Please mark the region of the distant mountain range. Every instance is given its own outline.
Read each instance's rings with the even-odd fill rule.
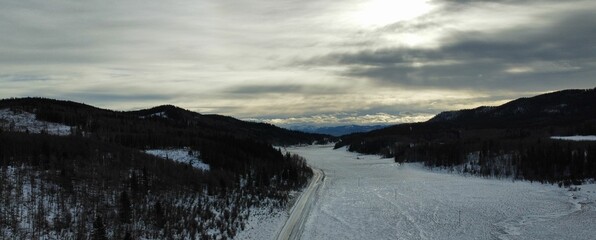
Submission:
[[[303,132],[310,133],[324,134],[334,136],[340,136],[348,134],[357,133],[368,132],[370,131],[387,127],[387,125],[352,125],[330,126],[325,126],[301,125],[296,125],[287,127],[288,129],[295,130]]]

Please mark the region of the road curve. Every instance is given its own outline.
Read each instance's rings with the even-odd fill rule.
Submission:
[[[290,214],[288,219],[281,230],[278,234],[276,240],[290,240],[299,239],[302,233],[304,225],[310,212],[313,205],[315,195],[324,180],[325,176],[322,170],[311,167],[313,171],[313,176],[307,187],[303,192],[298,198],[290,210]]]

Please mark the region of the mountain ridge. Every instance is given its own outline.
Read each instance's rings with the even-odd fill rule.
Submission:
[[[93,123],[99,124],[103,121],[113,122],[119,120],[130,121],[138,125],[143,125],[140,123],[149,121],[157,125],[176,128],[202,130],[207,134],[216,131],[245,138],[260,139],[272,144],[281,145],[287,145],[328,141],[334,139],[329,135],[306,133],[282,128],[268,123],[247,122],[232,117],[214,114],[202,114],[172,105],[162,105],[150,108],[130,111],[119,111],[104,109],[81,103],[65,100],[59,100],[44,98],[16,98],[0,100],[0,108],[13,108],[36,114],[37,119],[55,123],[60,123],[70,126],[84,128],[90,128]],[[164,116],[158,116],[161,112]]]
[[[470,124],[477,125],[479,120],[486,121],[493,117],[492,121],[506,121],[510,123],[521,123],[528,120],[537,121],[542,119],[547,120],[551,118],[559,122],[570,120],[574,117],[579,118],[592,118],[596,117],[596,106],[588,103],[596,103],[596,89],[587,89],[583,90],[565,90],[548,93],[530,97],[521,98],[511,101],[499,106],[483,106],[476,108],[442,112],[427,121],[430,122],[449,122],[459,124]],[[499,127],[497,123],[491,122]]]

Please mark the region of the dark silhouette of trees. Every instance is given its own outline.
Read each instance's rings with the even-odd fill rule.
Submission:
[[[106,237],[106,231],[104,223],[102,217],[98,215],[95,219],[93,223],[93,227],[92,238],[94,240],[105,240],[109,239]]]
[[[130,200],[126,191],[122,191],[121,195],[120,196],[120,202],[119,200],[120,205],[119,210],[119,214],[120,222],[124,224],[127,224],[131,222],[132,215],[131,208],[131,204]]]

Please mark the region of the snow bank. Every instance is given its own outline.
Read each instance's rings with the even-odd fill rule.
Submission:
[[[552,136],[551,139],[561,140],[576,141],[596,141],[596,137],[595,135],[591,135],[583,136],[575,135],[577,136]]]
[[[3,130],[20,132],[39,133],[45,132],[45,133],[53,135],[65,136],[71,134],[71,127],[66,125],[61,124],[42,121],[37,120],[35,114],[27,112],[21,111],[13,111],[9,109],[0,109],[0,126]]]
[[[166,159],[170,159],[177,162],[186,163],[190,165],[195,168],[207,171],[210,170],[210,166],[202,161],[200,158],[200,153],[197,151],[193,151],[187,148],[183,148],[181,149],[158,149],[146,150],[145,153]]]

